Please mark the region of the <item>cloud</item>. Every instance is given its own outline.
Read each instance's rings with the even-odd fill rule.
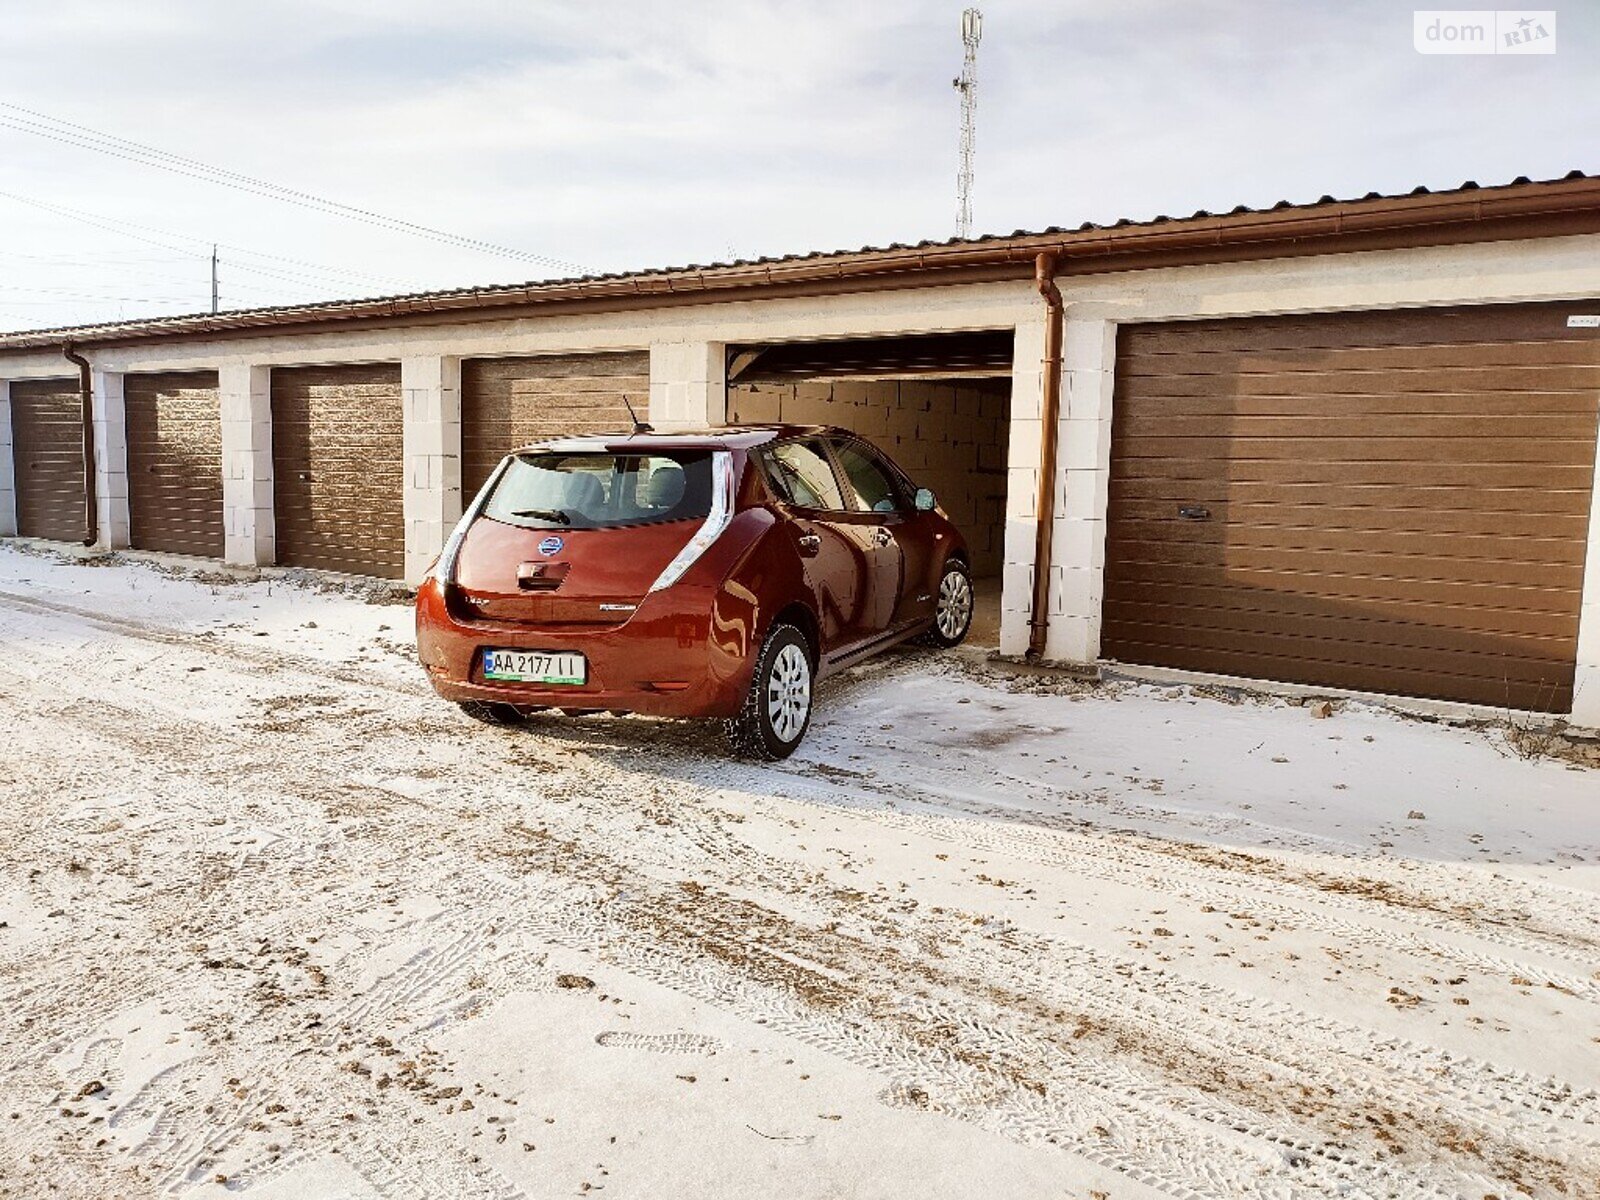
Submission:
[[[581,4],[300,1],[239,5],[67,0],[14,7],[0,51],[0,98],[229,168],[396,216],[608,270],[950,235],[953,225],[960,2]],[[979,227],[995,231],[1306,199],[1592,168],[1600,118],[1592,101],[1597,17],[1563,10],[1560,54],[1533,59],[1420,57],[1410,46],[1410,6],[1376,0],[1321,3],[1001,1],[983,4],[976,208]],[[376,276],[362,291],[527,278],[529,266],[402,237],[0,129],[1,189],[177,233],[182,254],[0,200],[0,324],[40,324],[203,305],[209,241]],[[272,260],[224,251],[224,301],[238,305],[350,293],[352,280],[279,264],[294,281],[261,273]],[[117,256],[144,249],[170,260],[137,265]]]

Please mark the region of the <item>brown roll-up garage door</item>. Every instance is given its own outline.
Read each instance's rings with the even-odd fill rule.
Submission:
[[[649,355],[644,352],[630,352],[467,360],[462,367],[462,456],[464,496],[472,497],[504,455],[519,445],[565,435],[626,431],[631,425],[624,396],[643,420],[647,416],[649,393]]]
[[[82,406],[76,378],[12,382],[10,389],[18,532],[21,536],[80,542],[86,533],[86,514]]]
[[[129,485],[130,542],[134,548],[220,558],[224,551],[224,536],[220,404],[216,372],[191,372],[124,376]]]
[[[403,421],[399,365],[358,365],[352,366],[274,369],[271,377],[276,553],[280,564],[400,579],[404,571],[403,464]]]
[[[1120,331],[1114,406],[1102,652],[1113,660],[1292,682],[1558,712],[1570,709],[1600,399],[1600,330],[1566,327],[1567,315],[1598,310],[1585,304],[1491,306],[1127,326]]]

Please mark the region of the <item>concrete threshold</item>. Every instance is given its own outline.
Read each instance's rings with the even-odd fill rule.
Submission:
[[[1013,674],[1069,678],[1089,682],[1125,682],[1174,687],[1210,688],[1252,697],[1289,699],[1305,702],[1324,699],[1354,702],[1410,717],[1463,726],[1507,726],[1560,732],[1583,739],[1600,737],[1600,731],[1571,725],[1565,714],[1535,712],[1510,708],[1299,684],[1180,669],[1119,663],[1105,660],[1087,664],[1044,660],[1033,662],[994,651],[986,655],[989,664]]]
[[[1255,679],[1187,670],[1106,662],[1099,664],[1101,678],[1170,686],[1214,687],[1254,695],[1303,700],[1329,699],[1355,702],[1403,715],[1463,726],[1509,725],[1540,729],[1570,729],[1565,714],[1535,712],[1511,708]]]

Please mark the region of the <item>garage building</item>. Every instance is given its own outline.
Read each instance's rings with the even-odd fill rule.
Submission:
[[[91,362],[97,535],[102,549],[130,545],[253,566],[294,565],[417,581],[493,463],[517,444],[549,436],[627,428],[634,412],[664,430],[772,420],[843,425],[880,445],[944,506],[970,537],[989,639],[1004,654],[1146,677],[1236,682],[1548,714],[1600,728],[1600,528],[1594,475],[1600,411],[1600,180],[1576,172],[1561,179],[1296,205],[609,276],[0,335],[0,533],[75,542],[86,526],[82,400],[67,343]]]

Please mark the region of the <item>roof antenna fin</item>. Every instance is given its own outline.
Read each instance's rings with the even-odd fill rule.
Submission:
[[[632,434],[637,435],[654,432],[653,426],[640,420],[629,399],[625,393],[622,398],[633,423]]]

